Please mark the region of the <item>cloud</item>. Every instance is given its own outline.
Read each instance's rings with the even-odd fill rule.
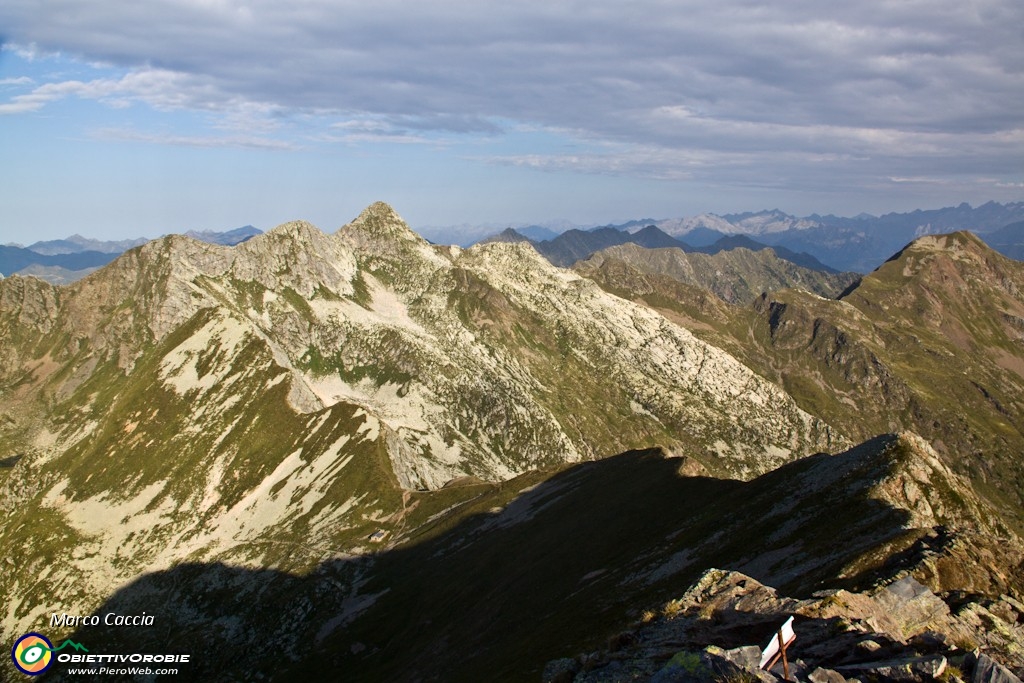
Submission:
[[[49,103],[71,97],[121,103],[133,100],[141,101],[159,110],[190,108],[214,109],[218,106],[205,97],[203,86],[190,76],[166,70],[143,69],[130,73],[119,79],[98,79],[89,81],[71,80],[46,83],[38,86],[29,93],[15,96],[7,103],[0,106],[0,113],[21,113],[39,110]]]
[[[354,112],[348,114],[341,120],[329,124],[330,133],[318,136],[321,141],[354,143],[365,142],[383,142],[388,143],[445,145],[445,136],[465,134],[500,135],[502,131],[500,127],[489,121],[473,117],[454,115],[421,116],[417,115],[389,115],[383,116]]]
[[[118,142],[140,142],[153,144],[205,148],[243,148],[281,151],[298,149],[300,147],[288,142],[257,136],[192,136],[163,133],[149,133],[119,128],[102,128],[90,133],[93,139]]]
[[[323,141],[436,142],[438,136],[495,137],[524,126],[557,133],[580,144],[578,154],[536,149],[487,156],[497,163],[676,179],[733,172],[738,183],[757,173],[806,179],[801,163],[840,174],[842,179],[931,177],[937,173],[1006,172],[1024,154],[1024,53],[1019,26],[1024,25],[1024,6],[1017,0],[947,0],[867,1],[840,5],[800,0],[766,3],[741,0],[677,3],[662,0],[566,2],[374,2],[303,0],[156,0],[147,3],[7,0],[0,11],[8,42],[34,53],[58,52],[124,69],[122,78],[43,84],[0,105],[0,114],[30,113],[64,97],[92,98],[115,105],[139,101],[158,110],[188,109],[218,115],[226,128],[261,127],[267,133],[289,114],[324,120]]]

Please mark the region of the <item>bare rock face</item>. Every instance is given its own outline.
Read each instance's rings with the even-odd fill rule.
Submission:
[[[950,616],[950,610],[942,600],[911,576],[907,576],[883,588],[872,597],[878,607],[877,622],[885,626],[887,632],[905,639],[923,632],[932,624],[941,622]]]

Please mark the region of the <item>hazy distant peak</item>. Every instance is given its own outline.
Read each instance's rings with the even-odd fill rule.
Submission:
[[[186,232],[185,235],[194,239],[210,243],[226,245],[234,245],[248,240],[255,236],[262,234],[262,231],[251,225],[247,225],[231,230],[222,232],[209,230],[197,231],[191,230]]]
[[[532,241],[528,237],[511,227],[509,227],[497,234],[482,240],[481,243],[502,242],[527,242]]]
[[[65,239],[41,241],[29,245],[27,249],[36,253],[49,256],[80,253],[88,251],[112,254],[117,254],[145,243],[148,238],[139,238],[127,240],[107,241],[85,238],[77,233]]]

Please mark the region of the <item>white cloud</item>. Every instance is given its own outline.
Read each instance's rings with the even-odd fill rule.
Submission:
[[[206,148],[224,148],[228,147],[273,150],[281,151],[299,149],[296,145],[287,142],[256,136],[191,136],[162,133],[148,133],[118,128],[103,128],[92,132],[91,137],[98,140],[123,142],[140,142],[154,144]]]

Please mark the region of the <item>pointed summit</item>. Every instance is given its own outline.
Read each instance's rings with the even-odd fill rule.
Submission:
[[[413,231],[391,206],[383,202],[375,202],[362,211],[358,217],[337,231],[336,238],[359,256],[362,266],[404,291],[419,291],[429,283],[430,274],[439,268],[450,266],[450,261],[442,255],[443,249],[433,246],[425,239]]]
[[[379,201],[372,204],[362,211],[358,217],[340,229],[337,234],[361,246],[378,243],[382,238],[391,240],[396,239],[407,241],[426,243],[424,239],[412,230],[396,211],[391,206],[384,202]]]
[[[380,221],[386,223],[400,223],[405,224],[403,220],[391,206],[385,202],[381,201],[377,201],[367,207],[354,222],[365,222]]]
[[[299,219],[279,225],[238,245],[231,272],[240,280],[257,282],[272,292],[289,288],[309,299],[320,289],[348,296],[352,291],[351,281],[356,272],[355,258],[351,249],[334,235],[326,234],[314,224]]]

